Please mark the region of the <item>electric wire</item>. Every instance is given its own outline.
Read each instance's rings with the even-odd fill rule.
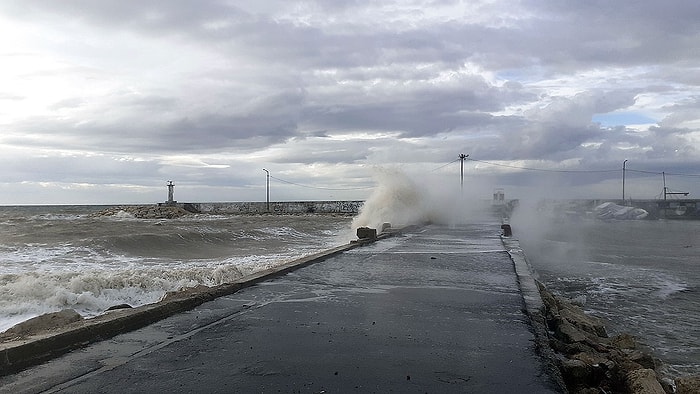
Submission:
[[[571,170],[549,169],[536,168],[520,166],[517,166],[499,163],[490,162],[467,157],[466,160],[482,163],[490,165],[503,167],[533,171],[547,172],[564,173],[604,173],[619,172],[619,169],[592,170]]]
[[[572,170],[552,169],[536,168],[523,166],[519,166],[493,162],[471,158],[467,154],[466,160],[494,166],[531,171],[554,173],[613,173],[622,171],[624,169],[581,170]],[[270,178],[274,179],[280,182],[292,185],[311,189],[326,190],[348,191],[353,190],[364,190],[373,189],[374,186],[351,188],[334,188],[306,185],[286,180],[270,175]],[[692,174],[652,171],[644,170],[639,170],[625,167],[624,171],[635,173],[655,175],[660,175],[664,174],[669,176],[690,177],[700,177],[700,174]],[[463,159],[459,157],[454,160],[433,169],[429,172],[435,172]]]
[[[460,158],[458,158],[448,163],[438,167],[430,171],[431,172],[433,172],[443,168],[447,166],[460,160],[462,159]]]
[[[369,187],[347,188],[337,188],[323,187],[306,185],[293,182],[289,181],[270,175],[270,179],[271,178],[284,183],[301,187],[313,189],[326,190],[335,190],[339,191],[350,190],[362,190],[371,189],[374,187]]]

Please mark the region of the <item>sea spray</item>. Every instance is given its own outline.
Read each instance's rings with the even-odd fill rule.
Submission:
[[[447,185],[439,183],[439,179],[433,179],[424,176],[420,178],[410,176],[401,170],[394,168],[375,168],[374,178],[377,184],[375,189],[360,210],[358,216],[353,219],[352,228],[367,227],[381,229],[383,223],[389,223],[393,226],[433,223],[452,225],[466,222],[469,217],[473,217],[474,211],[483,209],[482,204],[464,199],[460,193]]]

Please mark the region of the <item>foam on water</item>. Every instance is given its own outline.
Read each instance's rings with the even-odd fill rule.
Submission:
[[[0,226],[0,332],[33,316],[70,308],[87,317],[98,315],[111,306],[124,303],[137,306],[158,301],[166,292],[199,285],[213,286],[233,281],[245,275],[312,253],[324,248],[348,242],[350,218],[263,216],[258,217],[193,215],[184,219],[168,220],[143,220],[125,216],[113,218],[92,218],[76,207],[70,214],[58,212],[66,208],[38,207],[27,208],[29,215],[20,208],[0,209],[0,217],[11,226]],[[42,209],[49,211],[36,213]]]
[[[697,372],[697,362],[700,358],[700,337],[697,329],[700,325],[700,303],[693,291],[700,288],[700,273],[698,269],[696,251],[700,244],[700,222],[643,221],[639,222],[606,222],[582,221],[574,223],[563,220],[550,222],[539,216],[529,221],[520,220],[516,217],[511,222],[524,250],[542,282],[551,290],[564,296],[582,301],[586,311],[606,319],[611,335],[628,332],[653,349],[674,375]]]

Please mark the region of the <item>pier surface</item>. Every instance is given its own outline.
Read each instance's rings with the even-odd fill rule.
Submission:
[[[500,226],[490,223],[454,227],[428,226],[347,251],[227,295],[145,327],[85,347],[34,367],[0,378],[0,392],[25,393],[48,392],[92,393],[159,392],[289,392],[332,393],[336,392],[497,393],[554,393],[560,391],[546,371],[545,362],[536,352],[532,327],[524,310],[525,305],[514,266],[499,237]]]

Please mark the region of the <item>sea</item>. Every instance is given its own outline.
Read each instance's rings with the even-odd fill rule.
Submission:
[[[122,304],[136,306],[156,302],[167,292],[200,285],[217,285],[328,248],[344,244],[356,238],[351,229],[356,218],[327,215],[191,215],[176,219],[137,219],[127,213],[109,217],[92,215],[107,207],[93,206],[0,206],[0,332],[31,317],[70,308],[87,317],[99,315],[112,306]],[[535,210],[519,210],[511,219],[514,237],[518,238],[535,274],[551,291],[577,302],[587,312],[606,320],[609,334],[632,333],[664,363],[668,374],[676,376],[700,372],[700,221],[647,220],[613,221],[538,216]],[[382,209],[366,209],[363,213],[374,219]],[[375,202],[368,200],[364,206],[386,207],[386,201]],[[416,218],[425,218],[411,209],[402,209]],[[395,224],[405,213],[385,220]]]
[[[512,218],[513,235],[519,239],[521,246],[540,281],[550,290],[580,304],[585,311],[606,321],[609,335],[616,335],[624,332],[632,334],[658,358],[664,363],[665,372],[673,377],[700,373],[700,221],[688,220],[630,220],[606,221],[570,218],[520,217],[516,216]]]
[[[196,214],[176,219],[138,219],[124,212],[114,216],[97,216],[93,215],[108,207],[94,206],[0,206],[0,333],[18,323],[39,315],[71,308],[88,318],[101,314],[109,307],[121,304],[136,306],[157,302],[165,293],[199,285],[212,286],[232,281],[245,275],[332,247],[347,243],[352,239],[351,217],[326,215],[252,215],[248,216]]]

